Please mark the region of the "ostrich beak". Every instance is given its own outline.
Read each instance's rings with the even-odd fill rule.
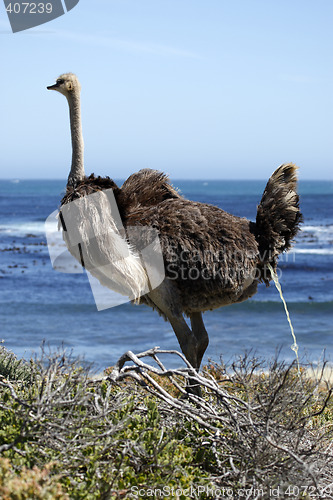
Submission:
[[[47,90],[58,90],[56,89],[60,86],[59,85],[57,82],[56,84],[49,86],[47,86]]]

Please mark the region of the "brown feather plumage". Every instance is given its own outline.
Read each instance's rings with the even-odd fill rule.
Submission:
[[[268,284],[271,277],[266,265],[270,262],[276,268],[277,256],[284,251],[289,249],[302,219],[299,208],[299,198],[296,192],[296,167],[291,164],[282,166],[270,177],[258,208],[256,223],[232,215],[212,205],[186,200],[171,185],[166,175],[154,170],[146,169],[130,176],[120,189],[112,179],[90,176],[85,178],[74,187],[69,186],[61,203],[63,205],[78,198],[103,190],[112,189],[115,196],[124,227],[148,227],[158,230],[164,259],[166,279],[171,280],[176,287],[181,310],[187,315],[197,311],[204,311],[247,299],[256,292],[258,282],[263,281]],[[143,234],[141,231],[138,246],[148,245],[149,241],[142,241]],[[140,302],[149,303],[149,298],[143,297]]]

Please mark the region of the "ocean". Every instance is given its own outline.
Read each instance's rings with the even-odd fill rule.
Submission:
[[[179,349],[173,329],[156,312],[144,305],[136,306],[129,303],[101,311],[97,310],[86,274],[66,274],[55,271],[51,265],[45,234],[45,220],[59,205],[66,181],[54,180],[2,180],[0,184],[0,340],[19,357],[29,358],[40,351],[42,343],[52,350],[63,347],[88,362],[92,362],[95,370],[99,371],[115,363],[124,352],[131,350],[137,353],[155,346],[165,349]],[[299,347],[299,355],[302,361],[316,363],[324,358],[332,362],[333,350],[333,181],[301,181],[299,187],[304,223],[292,250],[280,258],[279,268],[280,282],[287,302]],[[247,352],[265,360],[273,359],[278,351],[280,360],[293,361],[295,354],[290,348],[293,342],[281,299],[273,284],[268,288],[262,284],[254,297],[245,302],[205,313],[203,318],[211,341],[203,361],[219,361],[221,354],[226,364]],[[255,220],[256,212],[266,181],[230,181],[216,180],[198,181],[181,180],[173,182],[186,198],[216,205],[233,214]],[[178,358],[170,357],[165,361],[171,368],[179,365]]]

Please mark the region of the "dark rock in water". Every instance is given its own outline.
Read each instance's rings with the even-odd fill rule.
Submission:
[[[20,251],[20,248],[18,247],[10,247],[6,248],[0,250],[2,252],[17,251]]]

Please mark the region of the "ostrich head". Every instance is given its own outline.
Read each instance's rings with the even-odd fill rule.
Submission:
[[[71,73],[67,73],[59,76],[57,79],[55,84],[46,88],[49,90],[55,90],[59,92],[69,98],[74,94],[80,92],[81,86],[75,74]]]

